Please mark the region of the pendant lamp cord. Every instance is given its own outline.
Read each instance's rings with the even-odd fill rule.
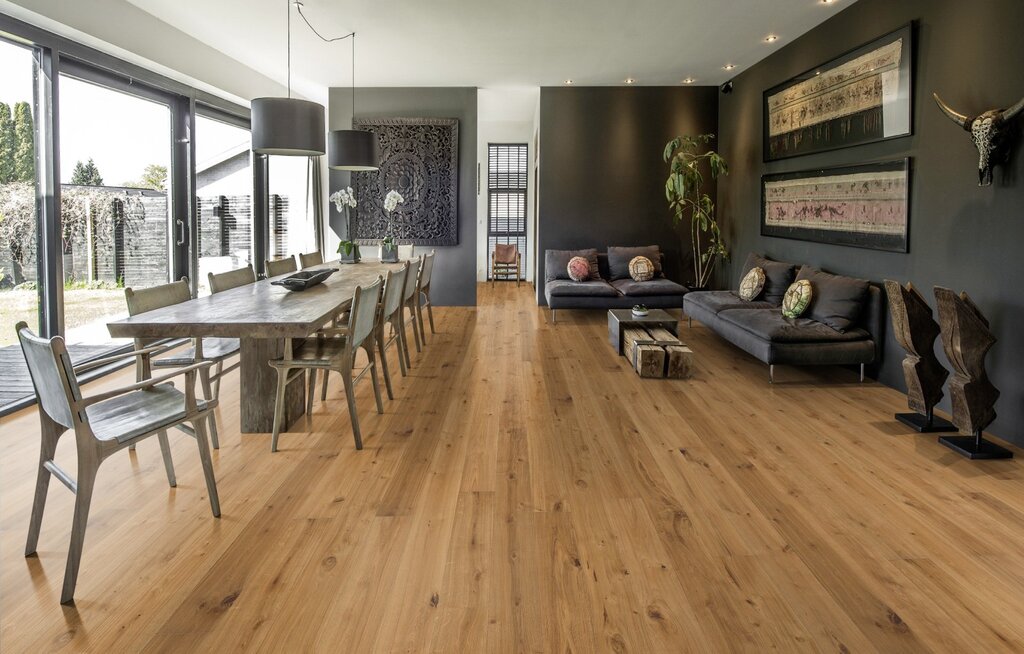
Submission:
[[[355,40],[356,32],[352,32],[341,36],[330,38],[324,36],[317,31],[303,13],[303,5],[301,0],[289,0],[296,8],[298,13],[310,30],[319,38],[323,41],[329,43],[343,40],[351,37],[352,41],[351,45],[352,53],[351,67],[352,73],[351,77],[352,81],[352,118],[355,119]],[[290,93],[290,11],[289,13],[289,95]]]
[[[291,58],[291,15],[290,6],[288,6],[287,21],[287,56],[286,60],[287,74],[287,86],[288,98],[291,99],[291,70],[290,66]]]

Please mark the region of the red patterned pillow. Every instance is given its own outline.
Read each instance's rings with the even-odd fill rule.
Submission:
[[[590,277],[590,265],[587,259],[579,256],[575,256],[568,262],[567,271],[572,281],[581,282],[587,281]]]

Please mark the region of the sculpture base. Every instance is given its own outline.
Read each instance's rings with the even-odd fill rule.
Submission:
[[[915,412],[916,413],[901,413],[895,414],[895,418],[900,422],[910,427],[919,433],[948,432],[957,430],[955,426],[947,420],[933,415],[930,422],[926,416]]]
[[[977,436],[943,436],[938,439],[939,442],[956,452],[970,459],[1006,459],[1013,458],[1013,453],[1009,450]]]

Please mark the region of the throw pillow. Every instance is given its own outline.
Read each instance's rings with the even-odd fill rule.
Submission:
[[[792,264],[771,260],[751,252],[747,258],[742,271],[741,280],[753,267],[759,267],[764,270],[766,278],[762,299],[776,306],[781,305],[784,296],[791,283],[794,281],[797,267]]]
[[[654,274],[654,264],[647,258],[643,256],[638,256],[630,260],[629,269],[630,275],[634,281],[640,282],[652,280]]]
[[[741,299],[748,302],[757,298],[761,293],[764,288],[766,279],[765,272],[761,267],[754,267],[748,272],[740,282],[738,294]]]
[[[855,326],[861,314],[869,293],[869,281],[861,279],[832,274],[813,269],[808,266],[802,266],[797,276],[797,280],[807,280],[814,286],[814,295],[807,312],[807,317],[825,324],[838,331],[843,332]]]
[[[576,256],[584,257],[590,265],[590,280],[601,280],[598,265],[597,249],[584,249],[582,250],[545,250],[545,281],[562,280],[571,279],[568,274],[568,261]]]
[[[578,256],[574,256],[569,262],[567,266],[567,271],[570,278],[576,282],[583,282],[590,279],[590,265],[586,258]]]
[[[810,281],[806,280],[799,280],[790,285],[784,296],[782,304],[782,312],[785,317],[795,319],[801,316],[810,304],[812,299],[812,287]]]
[[[638,256],[646,257],[654,265],[654,277],[662,277],[661,256],[657,245],[638,247],[609,247],[607,252],[610,277],[611,281],[631,278],[629,264],[632,259]]]

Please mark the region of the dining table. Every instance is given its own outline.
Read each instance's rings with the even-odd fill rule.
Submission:
[[[114,338],[172,339],[208,337],[237,338],[240,343],[240,430],[244,433],[267,433],[273,430],[277,373],[267,362],[283,356],[285,339],[302,339],[314,334],[350,306],[357,287],[370,285],[389,271],[397,271],[404,264],[365,261],[354,264],[326,263],[311,269],[333,268],[338,270],[321,283],[302,291],[292,291],[272,283],[295,273],[274,277],[107,323],[109,333]],[[305,413],[306,384],[300,375],[290,383],[286,392],[285,429]]]

